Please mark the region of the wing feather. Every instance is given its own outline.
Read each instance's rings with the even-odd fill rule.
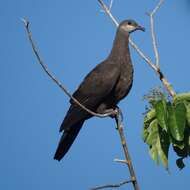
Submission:
[[[105,64],[105,62],[102,62],[102,63],[98,65],[86,76],[81,84],[78,88],[74,93],[73,95],[81,104],[90,109],[94,111],[95,111],[98,106],[107,97],[115,85],[120,74],[118,66],[113,64]],[[68,129],[69,127],[82,120],[88,119],[91,115],[81,108],[75,103],[71,100],[70,99],[71,105],[60,128],[60,132],[64,129]]]

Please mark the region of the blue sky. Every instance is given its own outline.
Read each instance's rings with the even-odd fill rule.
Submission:
[[[17,189],[38,190],[44,189],[48,190],[57,189],[73,190],[87,189],[94,186],[107,183],[116,183],[129,177],[127,167],[113,162],[113,158],[123,158],[122,151],[117,132],[114,127],[114,122],[110,119],[103,119],[93,118],[86,122],[77,139],[67,155],[61,162],[54,161],[53,157],[60,135],[58,131],[63,118],[69,106],[68,99],[63,93],[45,74],[37,63],[27,39],[25,31],[19,18],[26,17],[30,20],[32,32],[43,59],[50,69],[68,88],[72,92],[76,89],[83,77],[97,64],[107,56],[111,48],[116,28],[109,19],[102,13],[96,0],[92,1],[85,0],[81,1],[49,1],[1,0],[0,13],[1,31],[0,29],[1,69],[0,82],[1,90],[0,97],[1,101],[0,114],[0,148],[1,152],[0,161],[0,189],[7,190]],[[156,166],[149,156],[147,146],[141,141],[141,132],[146,102],[142,101],[142,97],[154,86],[159,86],[160,82],[144,61],[131,48],[131,54],[135,69],[134,84],[131,92],[127,98],[120,103],[125,117],[125,133],[141,189],[152,189],[156,190],[165,189],[186,189],[190,186],[189,176],[190,164],[189,159],[185,160],[186,166],[185,170],[179,171],[175,165],[176,155],[170,150],[170,175],[161,167]],[[156,17],[155,23],[158,38],[161,68],[177,92],[186,92],[190,90],[189,81],[189,74],[190,66],[189,62],[190,26],[190,4],[188,0],[179,1],[175,0],[166,1]],[[144,14],[153,8],[157,0],[142,1],[136,0],[131,1],[115,0],[113,8],[113,13],[120,21],[127,18],[132,18],[147,28],[146,33],[137,32],[132,35],[133,39],[149,56],[153,56],[149,30],[149,18]],[[133,189],[130,184],[119,189]]]

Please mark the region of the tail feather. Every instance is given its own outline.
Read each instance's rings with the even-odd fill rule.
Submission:
[[[69,127],[69,129],[66,129],[63,134],[60,140],[58,147],[54,156],[54,159],[60,161],[65,155],[66,154],[73,143],[79,132],[84,122],[85,121],[82,121],[78,122],[78,123],[74,125]]]

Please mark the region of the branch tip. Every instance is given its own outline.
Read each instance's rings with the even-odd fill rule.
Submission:
[[[130,163],[126,160],[123,160],[119,159],[115,158],[117,159],[114,159],[114,162],[125,164],[126,164]]]
[[[94,188],[89,189],[91,190],[97,190],[109,188],[117,188],[122,186],[128,183],[133,183],[134,182],[132,178],[131,180],[127,180],[123,181],[118,184],[110,184],[106,185],[98,186]]]
[[[28,28],[30,23],[27,19],[23,18],[20,18],[21,22],[22,21],[26,28]]]

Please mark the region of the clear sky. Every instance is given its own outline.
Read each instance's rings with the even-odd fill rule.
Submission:
[[[19,0],[15,1],[7,0],[0,0],[1,4],[0,9],[0,54],[1,64],[0,85],[1,89],[0,98],[1,102],[0,111],[0,189],[5,190],[44,190],[57,190],[61,189],[68,190],[83,190],[98,185],[109,183],[116,183],[129,177],[127,167],[113,162],[114,158],[123,158],[122,151],[117,132],[111,119],[103,119],[93,118],[86,122],[77,139],[67,155],[60,163],[52,159],[60,137],[58,130],[60,125],[69,106],[68,99],[63,93],[45,74],[37,63],[27,39],[23,25],[19,19],[26,16],[31,22],[31,27],[35,41],[45,62],[51,70],[68,88],[72,92],[76,89],[83,77],[97,64],[107,56],[111,48],[116,28],[105,14],[100,12],[100,8],[96,0],[92,1],[87,0],[81,1],[72,0],[66,1],[52,0]],[[131,54],[135,69],[134,84],[130,95],[120,103],[125,117],[125,132],[136,172],[142,190],[155,189],[153,190],[168,189],[176,190],[189,188],[190,184],[189,176],[190,166],[189,159],[185,160],[186,166],[185,170],[179,171],[175,164],[176,157],[172,150],[169,154],[170,162],[170,175],[162,167],[157,166],[150,158],[148,154],[148,147],[141,141],[141,132],[146,102],[142,101],[142,97],[154,86],[159,86],[160,82],[144,61],[131,48]],[[186,92],[190,90],[190,77],[189,73],[190,69],[189,55],[190,43],[190,4],[188,0],[167,0],[157,15],[155,22],[159,45],[160,60],[161,68],[177,92]],[[113,13],[120,21],[127,18],[132,18],[147,28],[146,33],[136,32],[131,36],[135,41],[148,55],[152,57],[152,48],[150,38],[149,19],[144,13],[151,10],[157,2],[156,0],[143,1],[135,0],[115,0],[113,7]],[[128,185],[119,189],[132,190],[132,186]]]

